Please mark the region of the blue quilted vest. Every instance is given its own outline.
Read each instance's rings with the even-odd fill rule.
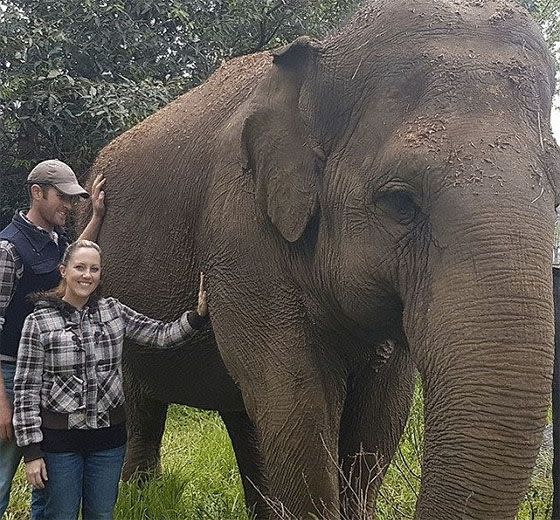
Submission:
[[[6,240],[14,245],[23,263],[23,276],[17,283],[15,292],[6,310],[5,320],[0,337],[0,354],[16,358],[24,320],[33,310],[34,304],[27,298],[31,293],[50,290],[60,282],[59,264],[68,244],[66,236],[57,229],[59,236],[59,242],[58,247],[47,232],[40,230],[25,220],[18,212],[10,224],[0,232],[0,240]]]

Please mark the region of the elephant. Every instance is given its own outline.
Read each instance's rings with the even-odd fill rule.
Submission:
[[[553,63],[540,31],[525,9],[512,0],[370,0],[340,30],[319,41],[303,36],[283,48],[228,60],[210,78],[110,142],[96,158],[90,174],[107,176],[107,212],[99,240],[104,252],[104,283],[108,292],[149,315],[170,320],[195,301],[199,271],[206,272],[212,328],[191,347],[166,354],[126,348],[124,358],[130,440],[125,473],[156,468],[167,403],[181,403],[220,411],[231,436],[249,502],[257,504],[257,517],[274,517],[267,504],[278,503],[296,517],[359,517],[347,483],[367,499],[372,514],[379,483],[397,447],[409,412],[417,373],[423,382],[425,437],[416,519],[513,519],[529,483],[546,421],[553,367],[553,318],[551,260],[555,207],[558,203],[559,153],[551,134],[549,117],[555,84]],[[380,476],[365,486],[351,469],[358,453]]]

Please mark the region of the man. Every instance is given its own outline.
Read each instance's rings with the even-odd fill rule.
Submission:
[[[58,266],[68,242],[63,229],[68,215],[82,198],[88,198],[89,194],[79,184],[75,174],[69,166],[57,159],[40,162],[27,177],[30,205],[28,213],[17,212],[9,225],[0,232],[0,519],[7,508],[12,480],[23,454],[14,441],[12,421],[13,384],[18,347],[24,320],[34,308],[27,298],[32,293],[52,289],[61,281]],[[96,240],[105,212],[103,187],[105,179],[98,175],[92,186],[92,200],[93,216],[79,238]],[[42,513],[42,501],[39,493],[34,491],[32,503],[32,520],[40,520]]]

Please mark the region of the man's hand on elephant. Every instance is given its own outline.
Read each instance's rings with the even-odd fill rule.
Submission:
[[[46,465],[44,459],[40,458],[25,463],[25,467],[26,475],[28,481],[31,486],[36,489],[42,489],[45,487],[45,483],[48,479]]]
[[[199,287],[198,300],[197,313],[202,317],[207,318],[208,314],[207,294],[204,288],[204,275],[203,271],[200,274],[200,283]]]
[[[99,218],[103,218],[105,214],[105,202],[104,204],[105,193],[103,190],[104,185],[106,181],[105,177],[101,174],[96,176],[93,182],[91,192],[91,198],[92,204],[93,216]]]

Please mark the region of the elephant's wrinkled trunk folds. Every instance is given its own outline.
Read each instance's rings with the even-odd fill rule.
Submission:
[[[503,196],[503,208],[495,199],[485,205],[483,200],[465,202],[469,195],[461,194],[464,204],[449,196],[443,203],[456,205],[454,219],[439,223],[434,217],[433,228],[436,245],[430,245],[428,276],[424,270],[420,283],[424,289],[405,310],[405,327],[417,365],[423,380],[425,404],[425,447],[422,476],[422,490],[418,503],[416,518],[445,520],[468,518],[500,520],[514,518],[527,487],[542,438],[550,396],[553,353],[553,306],[551,296],[550,258],[552,245],[553,213],[548,206],[550,201],[533,201],[529,195],[519,204],[519,192]],[[474,209],[467,215],[460,211],[468,204]],[[480,197],[480,193],[471,193],[470,197]]]

